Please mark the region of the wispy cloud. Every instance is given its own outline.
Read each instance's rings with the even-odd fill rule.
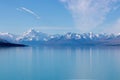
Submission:
[[[116,34],[120,33],[120,18],[118,19],[110,26],[106,29],[105,28],[104,32],[111,33],[118,33]]]
[[[81,31],[85,32],[90,31],[97,27],[98,27],[103,24],[105,20],[107,17],[107,16],[111,11],[116,10],[120,7],[117,6],[119,5],[118,2],[120,2],[120,0],[59,0],[66,5],[64,6],[67,7],[67,8],[71,13],[74,19],[75,23],[75,24]]]
[[[33,15],[34,16],[38,19],[40,19],[40,16],[36,14],[36,13],[29,9],[24,7],[19,7],[21,8],[17,8],[17,10],[22,11],[24,11],[28,13]]]
[[[44,26],[40,27],[34,27],[35,29],[48,30],[53,30],[51,31],[58,30],[64,30],[68,31],[71,30],[71,31],[76,28],[72,27],[74,28],[70,27],[72,28],[67,27],[63,27],[57,26],[58,27],[54,26],[56,27],[48,26],[50,27]]]
[[[74,32],[79,33],[79,30],[73,27],[69,27],[57,26],[39,26],[35,27],[30,28],[33,29],[31,28],[38,30],[42,32],[55,33],[56,34],[61,33]]]

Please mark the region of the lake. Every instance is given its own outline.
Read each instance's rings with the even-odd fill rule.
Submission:
[[[120,47],[15,47],[13,48],[0,48],[0,80],[120,80]]]

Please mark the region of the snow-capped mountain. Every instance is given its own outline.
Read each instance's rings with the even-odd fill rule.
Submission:
[[[10,33],[6,33],[0,32],[0,39],[5,40],[9,42],[16,42],[16,39],[18,36]]]
[[[32,29],[29,30],[21,35],[15,40],[20,41],[42,41],[47,40],[49,35],[46,34],[36,30]]]
[[[113,34],[108,34],[104,33],[100,34],[95,34],[91,32],[89,33],[85,33],[81,34],[77,33],[73,33],[69,32],[65,34],[61,35],[59,34],[51,35],[44,33],[43,33],[39,31],[34,29],[32,29],[28,30],[29,31],[23,33],[22,35],[15,35],[8,33],[0,33],[0,39],[1,39],[11,42],[23,43],[28,45],[32,44],[33,45],[79,45],[77,46],[82,45],[119,45],[120,43],[120,34],[117,35]]]

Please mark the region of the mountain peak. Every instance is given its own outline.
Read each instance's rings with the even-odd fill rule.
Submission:
[[[27,33],[34,33],[38,32],[36,29],[32,28],[28,30]]]

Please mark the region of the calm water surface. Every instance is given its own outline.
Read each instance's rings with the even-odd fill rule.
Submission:
[[[25,47],[21,48],[17,47],[18,48],[0,48],[0,80],[120,80],[120,47],[81,47],[77,48],[73,47]]]

